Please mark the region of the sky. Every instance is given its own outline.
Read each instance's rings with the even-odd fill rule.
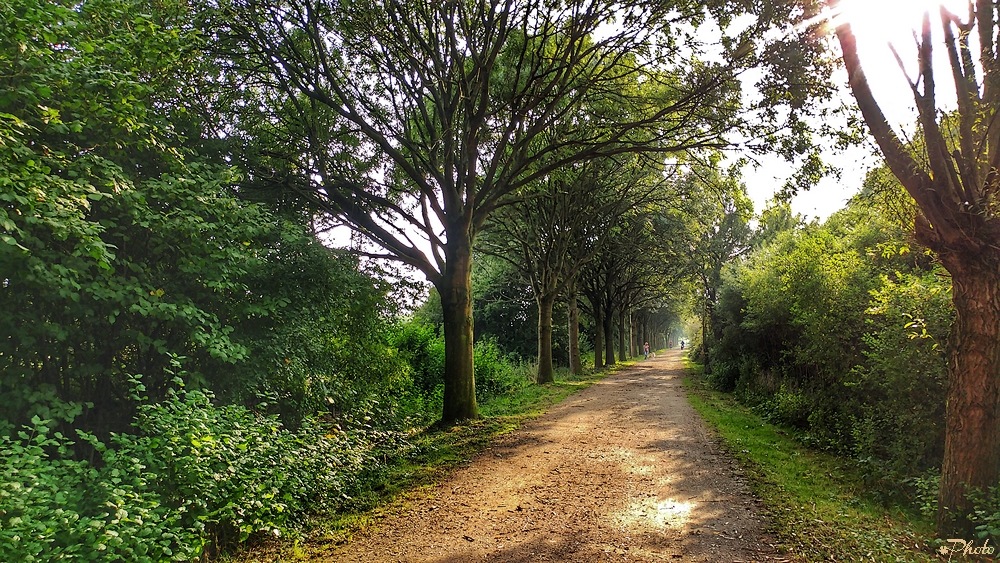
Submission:
[[[954,89],[941,40],[940,22],[936,7],[941,3],[956,14],[965,14],[967,3],[963,0],[842,0],[843,14],[839,16],[850,22],[858,42],[858,52],[871,87],[889,122],[900,134],[912,133],[916,115],[913,98],[906,78],[888,46],[891,41],[906,66],[909,77],[916,75],[916,50],[913,37],[913,29],[919,28],[923,12],[930,9],[932,29],[935,33],[935,72],[938,94],[945,108],[954,107]],[[829,177],[808,191],[795,196],[791,202],[793,211],[809,217],[824,219],[843,206],[860,189],[867,170],[879,163],[879,159],[873,154],[875,147],[870,141],[866,146],[854,147],[845,151],[826,150],[824,159],[841,170],[840,179]],[[743,176],[756,211],[760,211],[794,169],[777,157],[761,158],[761,167],[744,169]],[[844,103],[855,106],[847,85],[847,73],[841,68],[836,71],[835,78],[842,86],[840,95]]]

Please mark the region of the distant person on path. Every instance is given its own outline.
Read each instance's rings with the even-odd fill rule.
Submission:
[[[644,345],[643,349],[644,353],[644,359],[648,359],[649,357],[649,346],[648,342],[645,342]]]
[[[683,350],[684,348],[684,342],[682,339],[680,342],[680,349]]]

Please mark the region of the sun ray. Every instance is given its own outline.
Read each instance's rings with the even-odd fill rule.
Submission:
[[[952,13],[961,15],[969,13],[970,0],[840,0],[834,9],[828,8],[800,25],[808,27],[821,25],[828,32],[843,24],[849,24],[856,39],[859,56],[876,97],[886,101],[885,109],[891,122],[904,125],[915,121],[912,90],[913,77],[918,76],[915,34],[925,14],[930,14],[935,48],[943,42],[939,12],[942,5]],[[947,66],[947,57],[942,49],[936,49],[934,66],[936,76],[950,76]],[[954,96],[953,85],[950,80],[940,80],[939,100],[948,105]]]

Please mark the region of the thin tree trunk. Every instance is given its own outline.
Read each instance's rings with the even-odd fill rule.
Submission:
[[[625,318],[626,320],[626,314],[623,307],[619,312],[618,344],[619,358],[621,362],[627,361],[627,357],[626,340],[627,336]]]
[[[614,311],[609,305],[604,312],[604,333],[606,353],[606,360],[605,365],[610,366],[616,363],[615,357],[614,340]]]
[[[703,305],[702,326],[702,347],[701,345],[703,356],[705,373],[710,373],[709,341],[708,340],[708,302],[707,297]]]
[[[538,312],[538,359],[536,382],[539,384],[552,383],[554,379],[552,356],[552,314],[555,295],[542,295],[537,298]]]
[[[636,322],[635,315],[630,313],[628,325],[629,327],[629,353],[630,357],[634,358],[637,356],[636,327]]]
[[[602,309],[599,303],[593,303],[593,308],[595,324],[594,359],[594,365],[595,369],[601,369],[604,365],[602,356],[603,352],[602,348],[604,340],[604,329]]]
[[[579,332],[579,318],[578,297],[575,289],[571,288],[569,292],[568,301],[568,327],[569,349],[569,362],[571,374],[578,375],[582,373],[583,369],[580,353]]]
[[[479,417],[475,391],[473,356],[473,329],[471,275],[471,242],[452,249],[447,261],[447,267],[438,290],[441,298],[443,317],[443,328],[445,343],[445,368],[442,422],[446,424]]]
[[[640,320],[640,337],[639,341],[641,342],[643,346],[648,342],[648,335],[646,317],[644,313]]]
[[[987,491],[1000,482],[1000,384],[1000,282],[996,270],[981,262],[971,269],[972,260],[965,256],[958,266],[941,257],[952,274],[953,300],[957,314],[949,336],[949,356],[945,443],[939,499],[938,528],[942,538],[973,538],[974,527],[967,517],[975,507],[968,497],[970,491]]]

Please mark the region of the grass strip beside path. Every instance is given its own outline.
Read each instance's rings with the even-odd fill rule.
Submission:
[[[499,437],[517,429],[524,423],[541,415],[571,394],[590,386],[608,375],[636,363],[630,361],[617,364],[604,371],[586,371],[583,375],[573,376],[562,370],[556,374],[556,382],[544,385],[530,384],[509,395],[493,398],[481,405],[482,419],[447,428],[428,427],[415,434],[411,440],[414,447],[406,456],[388,461],[388,468],[366,493],[352,500],[352,510],[317,518],[306,538],[294,541],[275,541],[245,549],[227,559],[230,563],[263,563],[316,560],[349,540],[356,533],[379,526],[383,519],[406,509],[410,500],[430,494],[431,489],[449,475],[452,470],[468,462],[473,455],[487,447]]]
[[[698,375],[701,367],[690,363],[684,384],[691,404],[718,433],[725,447],[743,467],[754,494],[765,503],[781,548],[800,561],[828,561],[917,562],[938,561],[932,523],[928,519],[879,504],[867,498],[859,485],[861,478],[849,461],[805,447],[783,430],[766,422],[748,408],[736,402],[731,395],[711,390]]]

